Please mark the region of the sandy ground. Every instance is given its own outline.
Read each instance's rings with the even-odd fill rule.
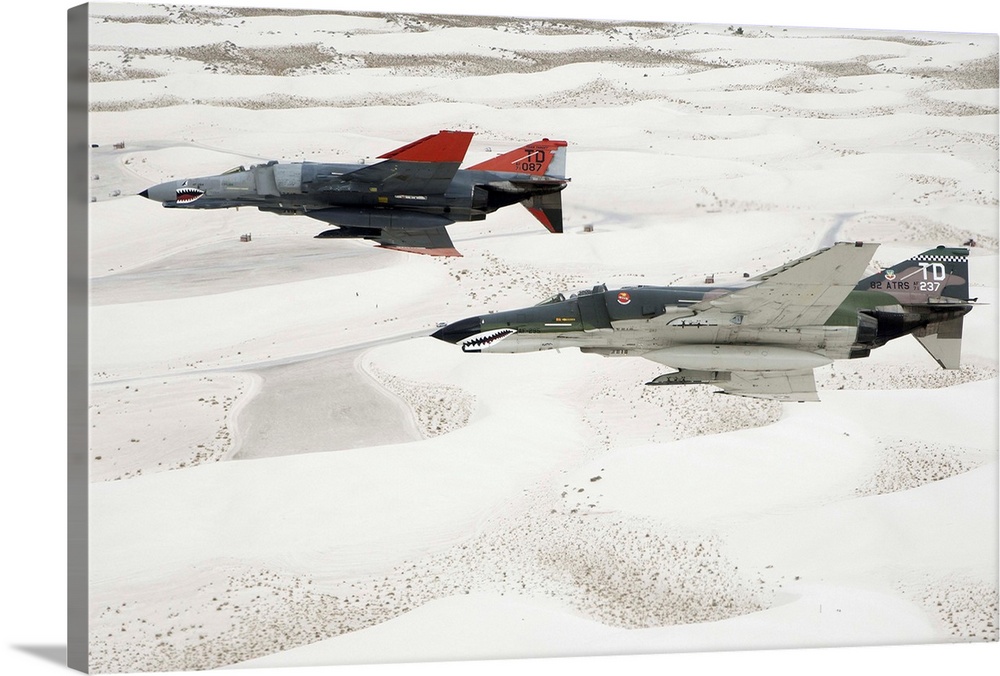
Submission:
[[[156,261],[137,266],[129,271],[93,279],[91,285],[91,301],[94,306],[113,303],[151,301],[233,291],[274,283],[315,279],[327,276],[334,270],[338,274],[350,274],[391,264],[388,258],[372,260],[361,247],[331,247],[326,243],[299,236],[258,236],[249,247],[238,241],[213,242],[181,251]]]
[[[256,371],[262,382],[258,393],[243,410],[237,424],[244,441],[232,455],[233,460],[365,447],[410,441],[421,438],[410,416],[410,409],[382,388],[355,365],[361,353],[348,352],[336,356],[312,359],[288,365],[264,368]]]
[[[252,375],[234,373],[228,374],[194,375],[109,383],[91,386],[90,411],[91,481],[117,480],[152,472],[183,468],[221,460],[231,451],[235,427],[234,420],[237,401],[241,404],[251,397],[255,388]]]
[[[91,164],[91,660],[100,672],[517,656],[997,640],[997,36],[921,34],[690,25],[622,24],[610,29],[579,21],[281,14],[127,5],[92,6]],[[873,267],[972,238],[972,292],[983,302],[966,319],[962,370],[942,372],[913,339],[896,340],[867,358],[818,369],[821,403],[801,406],[717,396],[710,387],[644,388],[661,369],[652,362],[578,354],[468,355],[427,336],[437,322],[537,302],[558,291],[608,285],[720,282],[762,272],[839,239],[881,241]],[[152,183],[265,159],[365,161],[441,128],[474,130],[468,164],[542,135],[570,140],[564,235],[550,236],[519,206],[449,230],[463,258],[441,259],[382,250],[368,243],[314,240],[322,224],[250,211],[171,212],[134,194]]]

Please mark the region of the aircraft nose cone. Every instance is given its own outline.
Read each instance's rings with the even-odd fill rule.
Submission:
[[[173,202],[178,198],[176,193],[178,182],[174,181],[154,185],[140,192],[139,195],[148,199],[159,202]]]
[[[438,339],[452,344],[456,344],[469,337],[481,332],[481,321],[479,317],[472,317],[449,324],[430,335]]]

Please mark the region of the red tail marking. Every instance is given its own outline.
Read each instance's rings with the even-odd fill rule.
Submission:
[[[566,141],[544,139],[526,145],[522,147],[468,168],[472,170],[508,172],[537,175],[544,175],[550,165],[555,150],[568,145]]]
[[[402,161],[427,162],[462,162],[475,132],[441,130],[438,134],[430,135],[379,156],[380,159],[394,159]]]

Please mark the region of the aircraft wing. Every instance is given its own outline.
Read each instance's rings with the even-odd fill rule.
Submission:
[[[443,194],[448,189],[464,158],[474,132],[444,131],[423,138],[379,156],[385,160],[341,175],[340,180],[371,184],[369,189],[381,192],[399,192],[411,195]]]
[[[780,371],[699,371],[681,368],[679,371],[660,376],[646,384],[651,385],[669,385],[708,384],[720,388],[723,393],[732,395],[792,402],[818,401],[813,369],[784,370]]]
[[[462,256],[455,248],[444,226],[413,228],[396,228],[382,230],[378,238],[378,243],[383,247],[411,252],[437,256]]]
[[[691,307],[701,319],[711,319],[746,326],[793,327],[811,325],[822,325],[841,304],[863,276],[878,244],[868,243],[837,243],[751,279],[755,284],[732,291],[722,296],[699,302]]]
[[[377,241],[381,246],[422,254],[446,256],[461,256],[454,247],[445,226],[454,222],[450,219],[440,215],[395,210],[330,208],[305,212],[307,216],[337,226],[336,229],[325,231],[316,237],[327,239],[350,239],[357,238]]]
[[[791,371],[732,371],[729,383],[714,383],[726,394],[784,401],[818,401],[813,369]]]

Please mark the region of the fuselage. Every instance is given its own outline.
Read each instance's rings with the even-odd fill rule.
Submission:
[[[694,311],[691,306],[745,288],[746,284],[723,286],[639,286],[610,290],[602,285],[567,297],[561,294],[535,306],[473,317],[450,324],[433,335],[439,339],[460,344],[465,352],[521,352],[576,347],[582,351],[610,356],[640,356],[673,348],[672,363],[683,368],[686,359],[702,368],[733,369],[758,368],[759,357],[773,365],[780,362],[783,368],[811,368],[833,360],[867,356],[871,350],[898,336],[906,335],[944,317],[945,307],[930,313],[903,309],[896,298],[880,291],[854,290],[824,324],[786,328],[764,325],[752,326],[741,323],[738,316],[723,320],[708,318]],[[968,306],[951,310],[958,316],[968,311]]]
[[[401,174],[375,184],[352,178],[367,165],[304,162],[294,163],[278,163],[273,161],[248,168],[239,167],[219,175],[171,181],[152,186],[141,194],[146,197],[158,201],[171,208],[205,209],[247,206],[282,214],[300,214],[334,208],[369,210],[402,210],[417,214],[425,214],[452,222],[483,220],[489,213],[535,196],[559,192],[567,185],[566,180],[520,173],[471,170],[458,170],[450,180],[442,183],[440,192],[416,192],[408,189],[408,176]]]

